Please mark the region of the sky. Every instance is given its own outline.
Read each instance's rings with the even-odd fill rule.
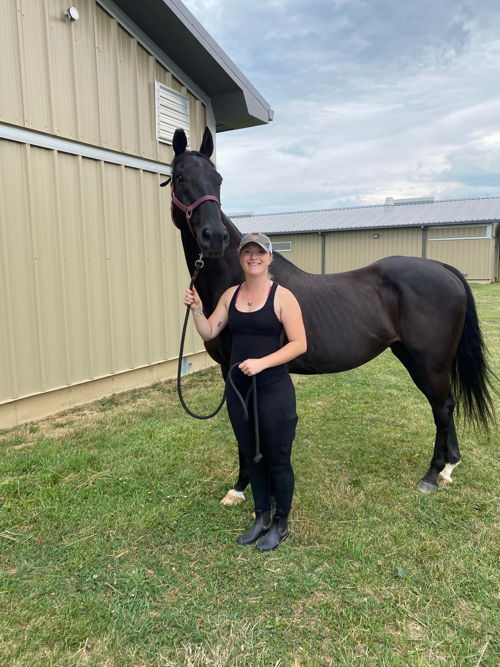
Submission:
[[[223,176],[222,202],[225,213],[268,213],[383,204],[386,197],[403,198],[430,196],[440,199],[500,196],[500,1],[492,0],[301,0],[183,0],[186,6],[268,102],[276,115],[268,125],[217,134],[217,168]]]

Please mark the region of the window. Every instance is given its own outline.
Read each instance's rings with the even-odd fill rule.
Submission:
[[[190,126],[189,107],[189,101],[186,95],[163,84],[156,82],[155,85],[156,107],[156,137],[158,141],[171,145],[174,132],[177,128],[181,128],[185,130],[189,146],[189,130]]]
[[[491,225],[471,225],[467,226],[430,227],[428,231],[428,241],[439,241],[462,240],[489,238],[491,237]]]
[[[290,241],[273,241],[272,243],[273,251],[284,252],[288,252],[292,251],[292,242]]]

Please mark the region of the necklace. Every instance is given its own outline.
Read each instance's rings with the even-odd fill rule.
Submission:
[[[246,303],[247,307],[250,308],[253,306],[256,301],[255,300],[251,301],[247,300]],[[248,288],[245,283],[245,288],[248,289]]]

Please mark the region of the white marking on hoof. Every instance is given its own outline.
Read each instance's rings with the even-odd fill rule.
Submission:
[[[235,489],[230,489],[227,493],[225,497],[219,502],[224,505],[237,505],[241,503],[245,502],[246,498],[243,492],[236,491]]]
[[[439,475],[439,481],[446,484],[452,483],[453,481],[451,476],[454,469],[460,462],[459,460],[457,463],[453,464],[449,463],[445,464],[444,468]]]

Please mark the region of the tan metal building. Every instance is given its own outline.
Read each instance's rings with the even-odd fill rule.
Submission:
[[[132,387],[141,386],[174,375],[183,309],[179,301],[187,276],[179,236],[170,220],[168,193],[158,187],[172,160],[171,138],[175,127],[185,127],[192,147],[198,148],[206,124],[215,132],[266,123],[273,119],[270,107],[179,0],[78,0],[70,11],[67,0],[1,0],[0,13],[0,429]],[[188,368],[208,364],[201,342],[191,333],[186,350]]]
[[[384,205],[354,208],[238,217],[232,218],[241,232],[262,231],[270,236],[276,249],[302,269],[314,273],[332,273],[355,269],[390,255],[420,256],[441,261],[456,266],[470,281],[491,282],[499,279],[500,217],[500,197],[443,201],[425,200],[396,200],[389,198]]]

